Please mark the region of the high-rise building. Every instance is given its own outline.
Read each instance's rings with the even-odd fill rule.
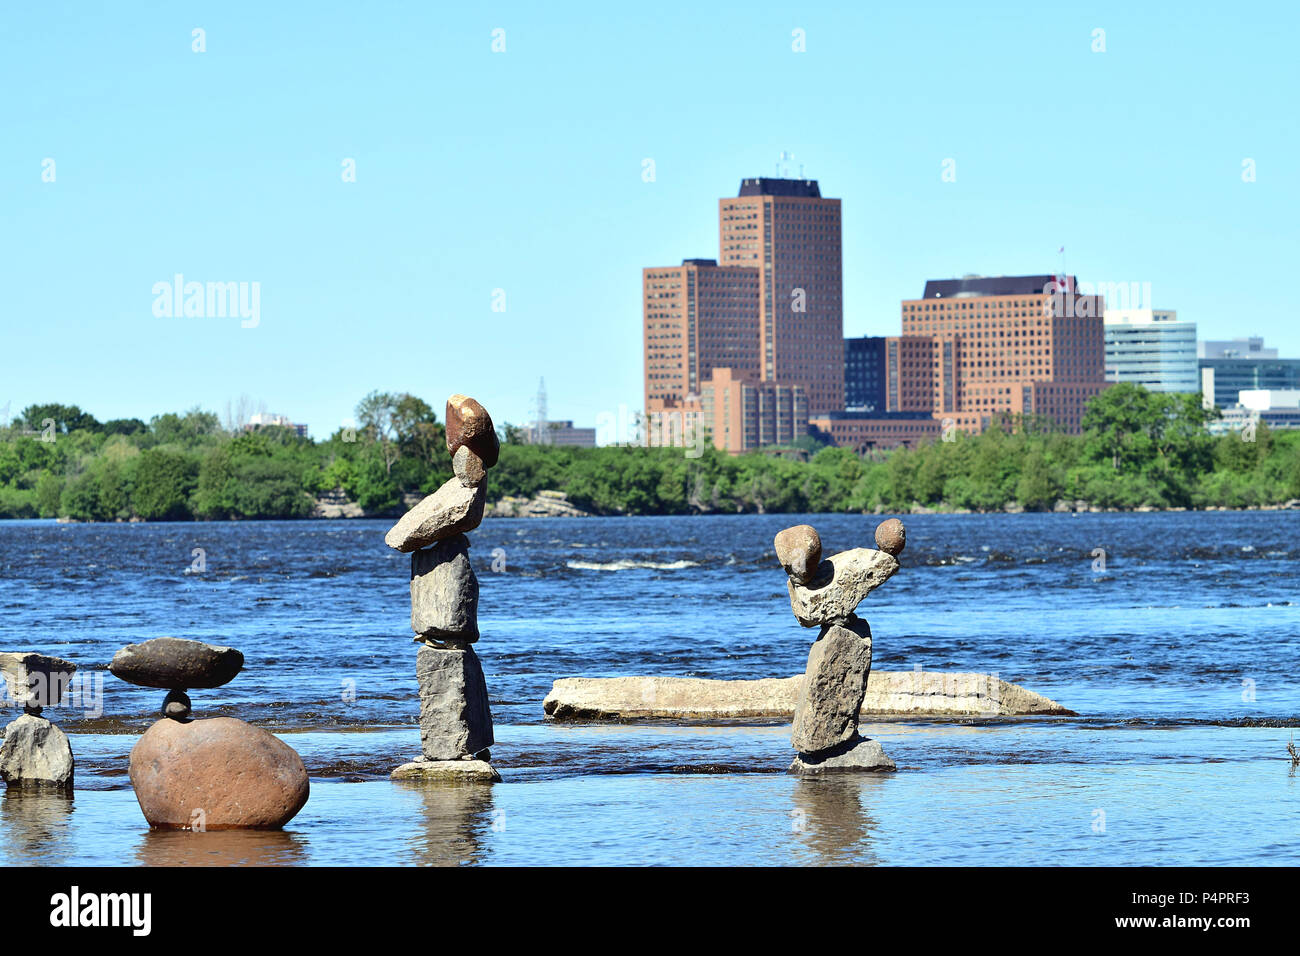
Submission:
[[[845,368],[844,376],[845,409],[851,412],[871,413],[885,411],[886,405],[886,338],[882,336],[845,337],[844,344]]]
[[[645,371],[645,402],[647,411],[669,407],[699,393],[700,385],[715,367],[728,367],[741,376],[760,378],[758,328],[759,272],[753,268],[719,267],[714,259],[686,259],[681,266],[643,269],[643,324]]]
[[[719,200],[720,265],[757,268],[759,277],[759,333],[760,377],[763,381],[804,386],[812,413],[839,411],[844,409],[841,220],[840,199],[822,198],[817,181],[764,178],[743,179],[738,196]]]
[[[887,400],[890,410],[909,411],[928,402],[935,418],[949,420],[958,430],[980,432],[997,418],[1021,414],[1049,417],[1068,432],[1078,432],[1086,403],[1105,387],[1103,336],[1104,297],[1077,293],[1074,277],[1033,275],[990,277],[970,276],[960,279],[927,281],[922,298],[902,301],[902,335],[887,344]]]
[[[823,198],[816,181],[760,178],[742,180],[739,196],[719,200],[720,259],[687,259],[679,266],[643,269],[644,398],[647,417],[654,420],[682,419],[692,402],[699,402],[718,369],[728,370],[713,386],[720,396],[743,383],[770,386],[746,391],[753,399],[739,405],[739,411],[751,417],[735,429],[725,426],[721,434],[733,437],[724,447],[737,452],[769,443],[788,443],[804,433],[787,438],[788,422],[805,429],[809,410],[843,411],[845,380],[842,310],[840,200]]]
[[[1194,393],[1200,389],[1197,361],[1196,322],[1178,320],[1174,310],[1137,309],[1107,309],[1104,316],[1105,352],[1105,374],[1107,382],[1131,382],[1152,391]]]

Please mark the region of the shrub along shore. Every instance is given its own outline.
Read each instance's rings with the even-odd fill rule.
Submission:
[[[517,428],[503,426],[500,464],[493,470],[489,499],[534,496],[542,490],[563,492],[572,504],[595,515],[630,514],[965,511],[1116,509],[1127,510],[1275,507],[1300,499],[1300,431],[1271,431],[1261,423],[1252,436],[1234,432],[1212,437],[1204,426],[1219,413],[1201,408],[1199,395],[1168,395],[1121,383],[1103,392],[1088,406],[1081,435],[1066,435],[1044,420],[1023,417],[1009,420],[980,434],[862,457],[808,437],[795,448],[733,457],[707,446],[700,458],[687,458],[682,450],[629,447],[580,448],[523,444]],[[358,404],[356,429],[342,428],[321,442],[298,436],[290,429],[224,427],[216,414],[200,410],[102,422],[75,406],[33,405],[0,432],[0,518],[56,517],[82,521],[309,518],[319,497],[340,491],[370,516],[401,512],[406,495],[430,493],[453,475],[442,424],[431,405],[409,394],[371,393]]]

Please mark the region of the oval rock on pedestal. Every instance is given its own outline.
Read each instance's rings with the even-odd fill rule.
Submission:
[[[278,829],[292,819],[309,799],[309,778],[298,752],[270,733],[236,718],[220,717],[193,721],[162,719],[153,724],[133,747],[129,761],[129,776],[142,811],[151,827],[170,829]]]
[[[244,663],[243,653],[233,648],[209,644],[199,641],[169,637],[162,637],[123,647],[114,656],[109,666],[110,672],[120,679],[141,686],[169,689],[215,688],[226,684],[238,674]]]

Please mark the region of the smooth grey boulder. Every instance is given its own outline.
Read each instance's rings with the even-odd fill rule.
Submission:
[[[9,698],[16,704],[35,709],[58,705],[65,695],[73,674],[77,669],[75,663],[59,658],[32,652],[2,652],[0,656],[0,674],[3,678]]]
[[[791,527],[778,532],[774,540],[774,547],[777,558],[788,575],[800,584],[806,584],[815,574],[821,560],[822,546],[818,533],[812,526],[804,524]]]
[[[872,649],[870,628],[865,620],[852,616],[845,625],[826,625],[810,650],[804,680],[796,706],[791,741],[794,748],[802,753],[813,753],[829,749],[854,738],[858,727],[858,712],[866,692]]]
[[[420,728],[423,756],[426,761],[456,760],[480,753],[494,744],[492,720],[482,667],[472,648],[436,648],[425,644],[419,648],[416,671],[420,697]]]
[[[411,610],[411,626],[416,635],[440,640],[453,639],[469,642],[478,641],[477,614],[479,584],[468,557],[469,541],[462,533],[435,543],[430,547],[412,552],[412,566],[410,588]]]
[[[863,548],[857,548],[835,554],[820,563],[814,578],[802,585],[791,579],[787,582],[792,610],[797,620],[805,627],[844,622],[866,596],[899,570],[899,563],[895,557],[882,551]]]
[[[465,487],[459,478],[453,477],[432,494],[426,497],[407,512],[385,535],[385,543],[399,552],[412,552],[446,538],[472,530],[481,523],[486,499],[486,483],[481,483],[475,487]]]
[[[215,645],[195,640],[163,637],[123,647],[114,656],[108,668],[113,675],[125,681],[141,686],[169,689],[215,688],[226,684],[238,674],[244,663],[243,653],[231,647]]]
[[[0,775],[8,787],[72,789],[75,763],[67,736],[48,719],[30,714],[23,714],[6,727],[4,741],[0,749]]]
[[[816,754],[798,754],[787,772],[808,775],[829,773],[892,772],[897,769],[896,764],[884,752],[880,743],[872,739],[857,737],[836,748]]]

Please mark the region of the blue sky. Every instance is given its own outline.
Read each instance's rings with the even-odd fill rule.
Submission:
[[[899,299],[918,296],[927,277],[1054,272],[1062,262],[1085,282],[1151,282],[1154,304],[1198,321],[1202,338],[1262,334],[1289,355],[1300,355],[1300,330],[1284,290],[1300,251],[1294,5],[1098,4],[604,4],[264,3],[6,4],[0,14],[0,309],[0,410],[45,400],[79,404],[104,420],[200,406],[219,412],[242,394],[327,436],[371,389],[414,392],[437,406],[455,390],[479,396],[499,422],[528,420],[540,376],[547,378],[550,416],[589,425],[641,400],[640,268],[717,254],[717,202],[748,176],[774,174],[779,154],[843,203],[846,335],[897,333]],[[260,319],[155,316],[153,286],[180,273],[190,282],[260,282]],[[206,53],[193,53],[193,29],[205,30]],[[343,160],[355,159],[356,182],[343,182]],[[495,28],[505,30],[505,52],[492,52]],[[942,181],[944,159],[955,160],[955,182]],[[505,290],[505,312],[492,311],[494,289]],[[804,30],[806,52],[793,52],[793,30]],[[1242,182],[1245,159],[1255,161],[1255,182]],[[655,160],[654,182],[641,178],[645,158]]]

